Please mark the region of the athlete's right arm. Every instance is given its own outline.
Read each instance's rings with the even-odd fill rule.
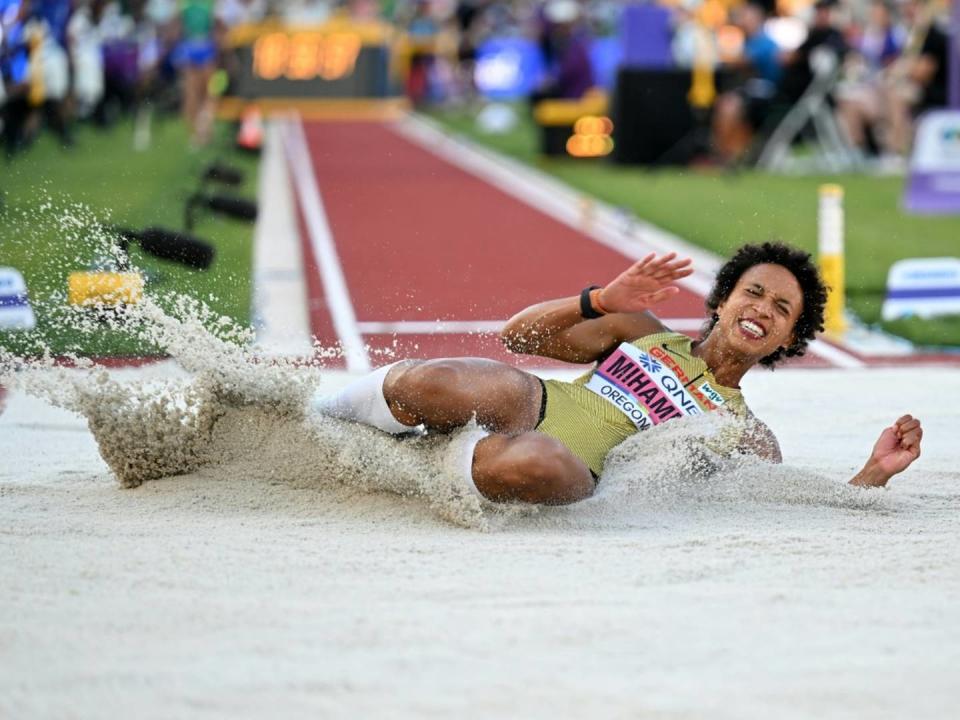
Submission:
[[[577,363],[592,363],[620,343],[664,330],[664,326],[648,310],[679,291],[672,283],[693,273],[689,259],[677,260],[674,252],[659,258],[651,254],[634,264],[605,287],[593,293],[593,307],[606,313],[602,318],[586,319],[581,315],[579,296],[543,302],[523,310],[508,321],[500,334],[503,342],[513,352],[537,355]]]
[[[866,487],[883,487],[895,475],[906,469],[920,456],[923,431],[920,421],[909,414],[901,417],[891,426],[884,429],[874,447],[870,457],[862,470],[850,480],[849,484]]]

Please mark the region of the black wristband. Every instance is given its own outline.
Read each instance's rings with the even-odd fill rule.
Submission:
[[[582,317],[586,319],[594,319],[603,317],[604,313],[600,313],[593,307],[590,296],[591,291],[600,287],[596,285],[592,285],[583,289],[580,294],[580,312]]]

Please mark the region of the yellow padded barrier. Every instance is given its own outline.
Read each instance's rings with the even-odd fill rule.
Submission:
[[[580,99],[574,100],[553,99],[540,101],[534,108],[534,118],[537,124],[543,126],[573,126],[576,121],[582,117],[591,115],[602,116],[607,114],[609,106],[609,99],[607,93],[600,89],[594,88],[585,93]]]
[[[80,306],[135,304],[141,299],[145,280],[139,273],[129,272],[74,272],[68,276],[68,301],[71,305]]]

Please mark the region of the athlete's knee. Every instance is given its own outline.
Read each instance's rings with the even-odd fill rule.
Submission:
[[[384,386],[385,396],[395,396],[399,402],[424,397],[434,397],[455,391],[461,379],[462,371],[458,366],[458,360],[439,359],[424,361],[407,361],[398,365],[388,376]]]
[[[493,448],[492,456],[476,458],[474,469],[474,480],[481,492],[491,499],[497,501],[519,500],[526,502],[549,504],[563,504],[576,502],[590,496],[594,489],[594,482],[587,466],[558,441],[535,431],[511,438],[502,438],[499,448]]]
[[[408,379],[409,372],[425,362],[421,360],[402,360],[394,364],[384,378],[383,385],[383,392],[386,399],[390,400],[391,396],[403,391]]]
[[[400,364],[387,375],[384,384],[384,396],[391,410],[403,421],[417,424],[425,422],[432,427],[447,429],[461,425],[469,419],[472,404],[464,394],[469,384],[465,382],[463,364],[455,358],[423,361],[408,361]]]
[[[527,433],[515,439],[517,459],[507,475],[514,485],[525,496],[518,498],[533,502],[552,504],[563,504],[576,502],[592,495],[595,485],[587,466],[559,441],[539,433]]]

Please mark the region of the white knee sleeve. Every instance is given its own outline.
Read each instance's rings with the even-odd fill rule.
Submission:
[[[392,414],[383,394],[383,385],[386,375],[396,363],[382,367],[369,374],[354,381],[339,392],[329,395],[316,394],[312,399],[310,405],[312,410],[335,417],[369,425],[391,434],[400,434],[414,429],[399,422]]]
[[[473,479],[472,470],[474,452],[478,442],[488,436],[489,432],[479,429],[465,430],[453,437],[446,451],[445,466],[447,473],[461,485],[477,496],[483,502],[490,502],[477,488]]]

